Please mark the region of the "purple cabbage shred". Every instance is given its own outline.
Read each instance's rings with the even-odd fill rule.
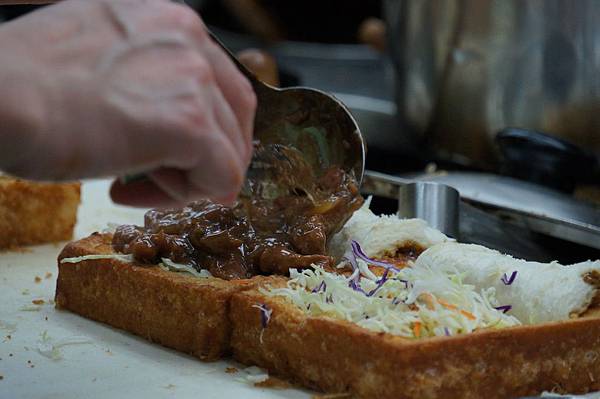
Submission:
[[[505,272],[501,278],[501,281],[506,285],[510,285],[513,283],[517,276],[518,271],[513,271],[510,276],[509,278]]]
[[[368,257],[364,252],[357,241],[353,240],[352,239],[351,244],[352,250],[355,256],[361,259],[367,263],[373,265],[383,267],[387,269],[390,269],[396,272],[400,272],[400,269],[396,268],[393,264],[386,262],[373,259]]]
[[[317,293],[322,291],[325,292],[327,288],[325,281],[323,280],[318,286],[311,291],[313,293]]]
[[[494,307],[495,309],[504,312],[502,313],[506,313],[512,309],[512,306],[510,305],[501,305],[503,306]]]

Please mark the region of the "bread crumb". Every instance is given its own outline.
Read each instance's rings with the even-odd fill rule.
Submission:
[[[36,305],[42,305],[46,302],[42,299],[35,299],[31,301],[33,302],[32,303]]]
[[[34,281],[36,283],[40,283],[42,281],[41,277],[37,276],[35,276]]]
[[[0,249],[0,253],[12,252],[23,253],[31,253],[34,251],[31,249],[23,246],[15,245],[9,245],[9,246],[1,248]]]
[[[264,381],[262,381],[254,383],[255,388],[256,387],[267,388],[280,389],[284,389],[289,388],[293,385],[288,382],[284,380],[278,378],[276,377],[270,376]]]
[[[168,389],[172,389],[176,387],[177,386],[173,384],[169,384],[165,386],[162,388]]]
[[[47,272],[45,275],[45,279],[49,279],[54,275],[50,272]]]
[[[229,374],[236,373],[239,371],[237,368],[233,367],[226,367],[225,370],[225,372]]]
[[[312,399],[340,399],[351,398],[351,394],[349,393],[338,393],[336,394],[332,394],[314,395],[313,394]]]

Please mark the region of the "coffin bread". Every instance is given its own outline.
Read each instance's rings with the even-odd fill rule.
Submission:
[[[141,265],[111,250],[111,234],[96,234],[68,245],[60,255],[56,299],[57,306],[145,337],[150,340],[210,361],[231,354],[239,361],[267,368],[270,372],[321,391],[350,394],[360,398],[508,398],[538,394],[544,391],[581,393],[600,388],[600,318],[576,316],[595,304],[595,277],[600,267],[596,261],[565,268],[556,264],[530,264],[487,249],[455,243],[420,220],[405,221],[376,216],[363,207],[331,242],[330,250],[352,257],[345,247],[353,240],[360,241],[368,257],[393,257],[399,248],[417,244],[426,251],[402,270],[370,265],[359,257],[335,271],[320,269],[292,270],[290,277],[277,276],[231,281],[165,270],[165,266]],[[536,277],[533,287],[542,298],[536,302],[527,290],[528,279]],[[509,286],[502,281],[506,272],[508,279],[514,270],[518,273]],[[559,289],[553,283],[556,279],[571,288]],[[487,272],[477,275],[478,261]]]

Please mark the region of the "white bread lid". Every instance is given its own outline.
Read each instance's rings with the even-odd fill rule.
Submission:
[[[369,209],[370,197],[361,208],[357,210],[340,231],[330,239],[328,250],[330,254],[338,259],[342,257],[345,252],[350,246],[352,240],[359,242],[364,252],[372,258],[394,253],[396,249],[404,247],[413,243],[423,248],[428,248],[435,244],[452,240],[439,231],[428,226],[424,220],[418,219],[401,219],[394,215],[385,215],[377,216]]]
[[[455,271],[463,275],[465,283],[472,284],[478,289],[495,288],[497,303],[513,306],[509,313],[516,317],[524,324],[530,324],[562,320],[579,315],[587,310],[597,292],[597,288],[584,281],[584,276],[593,271],[600,272],[600,261],[589,261],[566,266],[556,262],[548,263],[531,262],[511,257],[479,245],[446,242],[432,246],[421,254],[413,267],[426,267],[442,271]],[[501,281],[504,274],[508,279],[514,271],[518,273],[510,286]]]

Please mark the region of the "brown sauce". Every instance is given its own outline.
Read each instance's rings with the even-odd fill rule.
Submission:
[[[327,239],[341,228],[354,211],[360,207],[363,201],[354,178],[338,168],[330,168],[310,187],[310,191],[292,191],[287,195],[271,199],[253,197],[241,199],[231,208],[206,200],[192,203],[181,209],[161,210],[152,210],[146,213],[143,227],[128,225],[119,226],[113,236],[112,245],[117,252],[132,254],[137,261],[155,265],[162,258],[168,258],[175,262],[189,264],[198,270],[206,269],[214,276],[229,280],[249,277],[259,274],[287,274],[290,268],[307,268],[314,264],[329,266],[333,261],[326,253]]]
[[[407,241],[402,247],[398,247],[393,253],[387,253],[377,259],[388,262],[399,268],[403,268],[408,266],[410,262],[415,262],[418,256],[426,249],[416,243],[411,241]]]

